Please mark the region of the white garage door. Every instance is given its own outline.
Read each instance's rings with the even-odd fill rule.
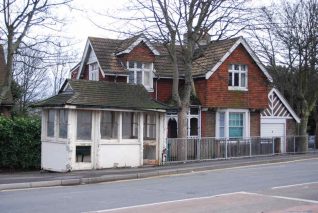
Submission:
[[[285,136],[285,124],[281,123],[262,123],[261,126],[261,137],[269,137],[278,136],[282,137]]]

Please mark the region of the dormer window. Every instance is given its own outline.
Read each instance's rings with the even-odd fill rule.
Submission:
[[[140,62],[136,61],[130,61],[126,63],[128,63],[129,75],[129,83],[134,84],[140,84],[144,85],[147,90],[152,90],[153,88],[153,78],[152,74],[153,68],[153,63]]]
[[[245,90],[245,92],[248,88],[247,87],[248,74],[247,76],[247,65],[237,64],[232,64],[230,65],[229,66],[229,70],[228,89],[231,90]]]
[[[98,63],[96,62],[89,64],[89,80],[91,80],[98,81],[99,79],[99,70]]]

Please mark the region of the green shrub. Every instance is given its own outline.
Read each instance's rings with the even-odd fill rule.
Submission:
[[[36,169],[40,168],[41,150],[41,123],[39,118],[27,117],[6,118],[0,116],[0,168],[21,169]]]

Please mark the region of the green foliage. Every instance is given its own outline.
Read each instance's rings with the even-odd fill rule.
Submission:
[[[41,124],[40,119],[37,118],[27,117],[5,118],[0,116],[0,168],[21,169],[31,169],[40,168],[41,146],[41,141],[40,137],[41,133]]]

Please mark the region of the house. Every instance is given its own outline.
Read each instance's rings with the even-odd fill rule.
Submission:
[[[10,116],[11,112],[11,109],[13,105],[13,100],[12,95],[10,90],[9,93],[8,91],[4,97],[2,97],[0,96],[1,101],[0,102],[0,115],[9,116]],[[8,70],[5,59],[2,45],[0,45],[0,93],[1,95],[2,87],[6,85],[6,81],[5,81]]]
[[[177,136],[178,126],[177,115],[178,109],[171,104],[173,66],[170,61],[168,53],[162,45],[152,43],[142,34],[126,39],[112,39],[89,37],[87,41],[81,62],[71,70],[71,79],[66,82],[58,95],[39,104],[43,108],[42,143],[42,166],[46,169],[52,169],[56,158],[48,155],[64,151],[64,161],[61,165],[69,164],[62,169],[82,169],[83,162],[78,162],[78,155],[84,159],[89,156],[91,161],[97,161],[84,168],[102,168],[118,166],[138,166],[144,163],[157,163],[161,161],[165,138],[172,138]],[[296,134],[296,124],[300,120],[277,89],[271,89],[272,78],[243,37],[218,41],[204,41],[199,57],[193,62],[193,75],[197,96],[191,103],[187,117],[188,121],[188,138],[212,137],[217,138],[245,138],[265,136],[281,137],[284,141],[286,136]],[[51,147],[55,142],[61,140],[56,136],[57,132],[51,133],[53,126],[58,129],[59,117],[60,109],[63,113],[66,108],[70,110],[68,117],[68,138],[59,151]],[[139,133],[134,142],[136,147],[131,150],[125,146],[124,133],[124,121],[126,109],[132,113],[138,112],[138,120],[134,116],[130,118],[132,129]],[[101,139],[103,131],[112,131],[111,126],[105,126],[106,130],[99,128],[105,124],[101,121],[106,118],[110,120],[117,120],[117,137],[116,142]],[[86,136],[91,135],[89,143],[85,140],[76,140],[75,132],[86,131],[84,127],[89,120],[91,132],[86,132]],[[152,124],[156,124],[155,140],[149,142],[142,136]],[[184,74],[184,67],[180,61],[179,68],[180,88],[183,84]],[[86,119],[78,117],[86,110],[97,110],[91,116],[85,115]],[[276,132],[267,124],[275,124],[280,125],[280,131]],[[112,112],[116,111],[115,115],[104,115],[104,110]],[[135,156],[133,160],[127,157],[128,153]],[[112,106],[113,101],[118,104]],[[146,107],[142,103],[149,103]],[[82,156],[81,152],[88,153]],[[101,145],[105,147],[102,152]],[[55,114],[50,110],[55,109]],[[88,144],[89,148],[83,149]],[[148,116],[148,112],[154,113]],[[141,105],[135,106],[136,102]]]

